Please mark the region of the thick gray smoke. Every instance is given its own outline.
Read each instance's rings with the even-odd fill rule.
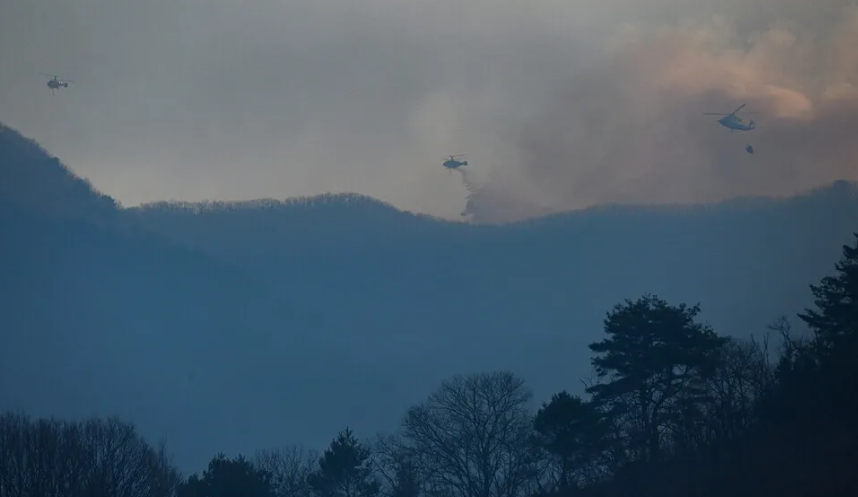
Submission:
[[[751,0],[731,7],[733,15],[625,25],[618,28],[604,57],[567,83],[541,114],[521,126],[515,140],[520,155],[514,163],[497,169],[478,189],[471,185],[467,211],[477,220],[486,222],[511,221],[550,211],[574,209],[606,202],[638,203],[707,202],[743,195],[782,195],[795,193],[840,179],[858,180],[858,22],[858,8],[853,3],[834,0],[800,3],[787,1],[774,8],[769,0]],[[731,133],[702,112],[729,112],[745,101],[759,127],[749,133]],[[747,144],[753,144],[755,155],[744,152]]]
[[[489,183],[489,188],[482,187],[479,181],[471,177],[473,174],[463,169],[457,169],[461,173],[462,181],[467,191],[466,206],[461,215],[471,222],[483,224],[500,224],[520,218],[522,212],[532,216],[551,213],[547,210],[521,196],[516,197],[499,193],[497,187],[503,179],[495,176]],[[511,189],[516,185],[506,185]]]

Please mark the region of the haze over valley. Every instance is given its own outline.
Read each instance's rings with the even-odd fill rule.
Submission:
[[[0,275],[0,329],[0,407],[45,416],[120,415],[135,422],[154,441],[164,436],[182,469],[199,470],[215,452],[244,453],[288,441],[318,448],[346,424],[366,436],[396,427],[403,410],[451,374],[508,368],[524,376],[541,399],[591,374],[585,347],[600,335],[603,316],[615,303],[650,292],[672,301],[701,302],[704,318],[724,334],[764,334],[767,324],[810,303],[807,283],[827,274],[858,219],[856,185],[842,181],[798,196],[781,199],[749,198],[699,206],[607,206],[499,226],[458,223],[408,213],[361,195],[329,195],[283,202],[200,204],[157,204],[134,208],[118,208],[109,196],[97,193],[34,142],[5,127],[0,132]]]

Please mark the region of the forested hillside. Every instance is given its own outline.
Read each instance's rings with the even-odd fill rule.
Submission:
[[[858,220],[856,186],[842,183],[789,199],[744,199],[711,206],[603,207],[507,226],[474,226],[413,215],[361,196],[328,196],[294,201],[199,205],[159,204],[126,210],[76,177],[32,141],[2,127],[0,149],[0,408],[23,410],[36,416],[118,415],[135,422],[146,437],[166,437],[182,469],[198,469],[216,452],[252,451],[279,439],[320,448],[343,425],[367,435],[396,426],[403,411],[452,374],[508,369],[525,378],[539,400],[561,389],[582,393],[578,379],[592,374],[587,345],[600,337],[605,312],[624,299],[651,293],[670,302],[701,303],[700,319],[722,334],[742,337],[765,332],[767,325],[812,303],[806,285],[828,273]]]

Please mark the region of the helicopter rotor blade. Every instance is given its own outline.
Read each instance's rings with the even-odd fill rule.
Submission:
[[[744,108],[747,104],[748,103],[744,103],[728,115],[732,115],[735,114],[740,110]]]

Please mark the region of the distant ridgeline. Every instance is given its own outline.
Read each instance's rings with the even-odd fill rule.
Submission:
[[[286,207],[294,207],[311,208],[331,205],[338,206],[382,207],[390,209],[396,209],[392,205],[361,194],[353,193],[342,193],[338,194],[324,194],[313,196],[305,196],[288,198],[280,200],[269,198],[241,201],[212,201],[190,202],[173,200],[153,202],[142,204],[139,208],[144,210],[149,209],[157,210],[162,209],[169,210],[173,209],[186,210],[196,213],[210,211],[261,209],[270,209]]]

